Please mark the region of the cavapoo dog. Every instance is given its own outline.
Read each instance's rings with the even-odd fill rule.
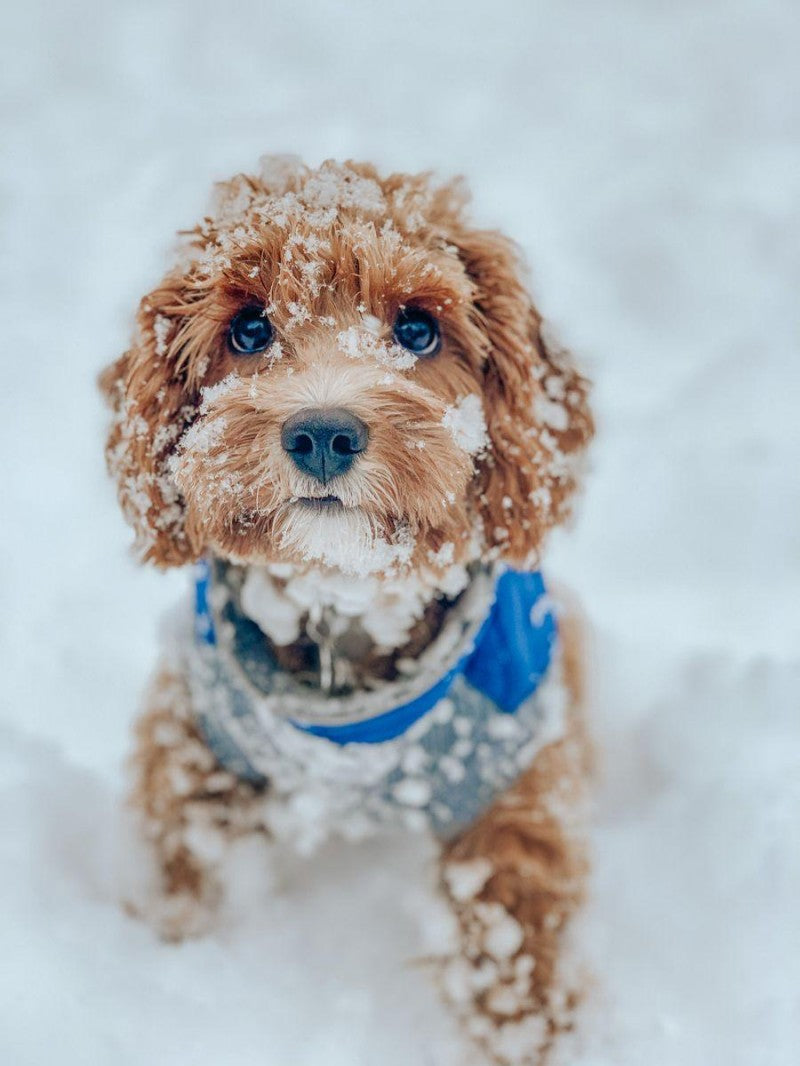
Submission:
[[[160,889],[145,910],[167,938],[201,932],[224,895],[225,848],[246,833],[309,850],[332,833],[351,840],[390,827],[427,831],[441,843],[440,884],[454,914],[453,954],[438,961],[439,984],[471,1034],[499,1062],[537,1062],[569,1019],[572,995],[557,966],[565,926],[581,895],[584,861],[577,828],[586,758],[580,719],[580,653],[576,621],[545,589],[538,567],[547,531],[565,518],[592,427],[585,382],[567,353],[548,341],[525,286],[518,252],[505,236],[470,225],[460,183],[438,184],[428,175],[380,175],[371,165],[327,162],[314,171],[291,158],[266,158],[259,176],[239,176],[219,187],[210,215],[184,237],[179,261],[140,303],[135,341],[100,379],[114,413],[106,454],[142,558],[163,568],[196,563],[194,600],[178,619],[137,727],[132,804],[159,865]]]

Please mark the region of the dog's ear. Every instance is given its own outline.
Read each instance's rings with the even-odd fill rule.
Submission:
[[[569,353],[547,343],[542,335],[542,321],[526,289],[524,264],[516,246],[499,232],[459,228],[447,236],[457,249],[474,286],[473,312],[486,339],[484,374],[484,403],[490,447],[478,467],[476,486],[478,505],[484,520],[486,545],[513,565],[534,565],[547,530],[567,516],[569,500],[576,486],[577,460],[593,434],[593,423],[588,404],[588,381],[578,372]]]
[[[106,457],[109,470],[116,480],[122,510],[136,533],[136,549],[142,558],[163,567],[176,566],[196,558],[201,548],[193,543],[185,525],[182,499],[168,471],[167,461],[177,441],[194,416],[198,392],[197,382],[192,380],[192,359],[186,343],[186,313],[190,310],[180,277],[169,278],[141,301],[137,316],[137,333],[132,347],[100,374],[99,385],[114,413],[106,444]]]

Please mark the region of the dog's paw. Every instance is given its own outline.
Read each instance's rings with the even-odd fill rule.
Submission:
[[[498,902],[478,898],[492,872],[491,865],[483,859],[467,863],[450,864],[443,870],[445,890],[459,927],[459,951],[441,962],[440,984],[444,997],[470,1036],[497,1066],[543,1066],[559,1026],[551,999],[553,987],[541,988],[537,980],[534,940],[514,915]]]
[[[174,942],[203,935],[213,926],[221,895],[214,867],[202,862],[185,848],[171,848],[168,853],[144,835],[140,820],[129,816],[121,820],[115,866],[118,897],[125,912],[150,926],[162,939]]]
[[[552,1038],[552,1025],[547,1013],[532,999],[530,979],[534,962],[529,956],[519,956],[514,960],[498,960],[486,955],[475,957],[460,955],[444,961],[441,970],[441,986],[445,999],[458,1017],[468,1033],[488,1054],[491,1060],[499,1066],[541,1066]]]
[[[126,912],[150,926],[162,940],[175,943],[205,935],[214,927],[218,910],[218,900],[199,897],[193,893],[184,891],[166,894],[155,894],[146,899],[125,900],[123,905]]]
[[[474,942],[461,953],[440,961],[439,984],[444,998],[470,1036],[484,1051],[495,1066],[544,1066],[557,1039],[573,1027],[575,1010],[581,998],[578,982],[565,977],[549,986],[545,992],[537,987],[535,975],[536,959],[523,951],[509,956],[502,950],[494,955],[485,950],[486,941],[492,942],[492,925],[503,949],[511,943],[511,928],[498,935],[500,924],[490,920],[488,924],[481,922],[483,935],[478,935],[484,946],[477,951]]]

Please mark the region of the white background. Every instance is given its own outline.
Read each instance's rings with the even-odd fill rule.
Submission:
[[[530,256],[536,300],[594,377],[600,432],[576,529],[553,542],[549,569],[580,591],[594,628],[592,713],[599,749],[592,897],[571,946],[577,964],[593,975],[593,989],[562,1061],[578,1066],[790,1066],[800,1045],[799,493],[800,19],[790,0],[409,3],[137,3],[29,0],[4,7],[2,33],[2,218],[0,444],[0,1060],[4,1065],[233,1066],[464,1066],[469,1060],[413,958],[424,952],[434,917],[429,852],[415,843],[332,850],[288,872],[271,896],[255,871],[242,870],[242,903],[213,938],[175,949],[120,913],[115,869],[128,728],[157,646],[157,616],[184,591],[186,578],[136,568],[100,457],[104,414],[93,384],[96,371],[125,348],[136,300],[158,277],[174,231],[201,215],[211,181],[253,166],[263,151],[371,159],[388,169],[466,172],[475,193],[475,217],[512,233]]]

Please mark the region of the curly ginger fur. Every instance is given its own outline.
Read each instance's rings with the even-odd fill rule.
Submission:
[[[349,401],[371,409],[374,445],[382,450],[381,470],[392,475],[372,511],[388,532],[415,499],[421,505],[411,524],[424,552],[434,552],[448,539],[464,545],[477,515],[487,549],[517,565],[536,557],[548,529],[564,518],[576,481],[575,462],[593,433],[585,381],[566,354],[552,352],[542,340],[541,321],[525,288],[521,259],[513,243],[497,232],[471,228],[464,219],[464,195],[458,183],[436,187],[427,175],[381,177],[366,164],[324,164],[320,171],[299,170],[273,178],[238,177],[220,188],[218,212],[188,234],[187,260],[140,302],[136,343],[102,375],[102,385],[116,411],[106,450],[125,514],[134,527],[143,557],[162,566],[179,565],[218,545],[244,558],[263,549],[274,530],[278,497],[269,508],[249,497],[245,483],[241,509],[226,507],[227,518],[209,522],[210,484],[238,486],[247,463],[261,486],[281,480],[281,470],[261,465],[264,451],[276,453],[274,429],[316,372],[340,376],[356,362],[340,351],[342,334],[359,327],[364,313],[389,324],[399,306],[410,303],[432,311],[441,321],[445,344],[438,358],[398,372],[388,384],[358,361],[362,382],[355,384]],[[228,406],[236,409],[235,427],[219,441],[220,453],[232,444],[241,451],[226,470],[217,468],[211,477],[180,480],[181,440],[198,421],[223,420]],[[224,343],[226,325],[239,308],[252,302],[266,307],[280,339],[280,357],[259,361],[233,360]],[[470,464],[440,425],[447,406],[472,393],[482,398],[490,446]],[[240,389],[203,405],[203,391],[233,372],[243,380]],[[319,183],[355,189],[332,209],[320,206]],[[408,446],[409,426],[429,450],[423,457]],[[269,408],[274,401],[273,433],[264,430]],[[448,487],[454,514],[446,516]]]
[[[470,225],[461,184],[436,185],[429,175],[381,177],[371,165],[325,163],[316,170],[273,159],[263,175],[237,177],[219,187],[214,211],[185,236],[181,259],[139,304],[135,342],[100,378],[114,413],[106,451],[124,513],[134,528],[141,557],[161,567],[178,566],[211,552],[247,565],[291,557],[292,501],[312,491],[280,450],[280,426],[308,405],[346,405],[369,427],[369,449],[351,473],[332,486],[342,501],[363,515],[368,536],[391,547],[394,572],[482,558],[527,567],[537,562],[548,531],[566,517],[578,479],[580,458],[593,433],[587,384],[569,355],[545,343],[541,319],[527,290],[521,256],[508,237]],[[567,735],[542,749],[528,771],[478,822],[442,849],[442,888],[455,913],[460,952],[441,966],[443,989],[471,1033],[497,1063],[540,1063],[568,1017],[569,998],[559,986],[558,963],[566,923],[581,897],[586,860],[567,812],[579,807],[586,773],[586,743],[580,719],[580,646],[574,624],[562,619],[562,658],[570,704]],[[145,908],[166,937],[200,932],[223,893],[219,864],[193,847],[197,826],[227,842],[247,834],[267,835],[269,791],[255,790],[217,765],[194,721],[188,691],[180,674],[168,667],[158,676],[137,729],[133,802],[161,870],[160,900]],[[391,324],[399,307],[428,309],[441,323],[443,348],[433,360],[408,360],[391,340]],[[276,343],[257,357],[233,356],[226,343],[228,324],[241,307],[263,306],[275,331]],[[486,433],[480,447],[468,447],[448,427],[449,415],[469,396],[482,408]],[[513,921],[519,941],[499,959],[486,945],[497,916]],[[487,873],[472,895],[453,892],[452,869],[477,862]]]

